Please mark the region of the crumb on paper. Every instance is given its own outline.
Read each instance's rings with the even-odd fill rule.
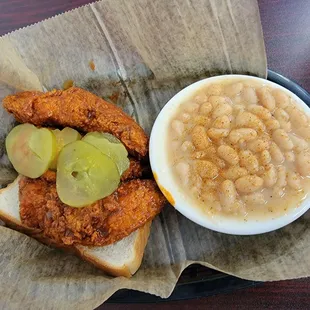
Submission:
[[[63,90],[66,90],[72,87],[73,85],[74,87],[74,81],[70,79],[66,80],[65,80],[63,84]]]
[[[89,62],[89,66],[92,71],[95,71],[95,64],[93,60],[90,60]]]
[[[116,91],[117,92],[113,92],[111,96],[109,96],[109,100],[113,102],[113,103],[117,103],[120,93]]]

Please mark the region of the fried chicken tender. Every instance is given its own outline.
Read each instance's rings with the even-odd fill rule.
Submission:
[[[68,245],[79,244],[91,246],[101,246],[111,244],[120,240],[150,221],[160,212],[165,202],[165,199],[157,187],[153,180],[145,180],[135,179],[122,183],[119,187],[113,194],[90,205],[82,208],[73,208],[66,205],[60,201],[56,191],[56,186],[54,182],[52,172],[38,179],[32,179],[24,177],[20,180],[20,189],[19,193],[20,203],[20,215],[23,224],[29,227],[41,230],[44,237],[48,238],[59,245]]]
[[[50,126],[71,127],[85,132],[98,131],[108,132],[120,139],[131,155],[141,159],[146,158],[148,151],[148,138],[142,128],[129,116],[116,106],[104,100],[89,92],[77,87],[72,87],[67,90],[55,90],[45,93],[34,91],[28,91],[8,96],[3,99],[4,107],[8,112],[13,114],[18,121],[22,123],[31,123],[37,126]]]
[[[129,158],[130,162],[130,165],[128,169],[123,173],[121,177],[121,181],[138,178],[146,178],[151,176],[152,175],[150,167],[147,165],[146,165],[140,161],[133,158]]]

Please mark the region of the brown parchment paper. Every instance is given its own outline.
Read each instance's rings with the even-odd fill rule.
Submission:
[[[256,0],[193,0],[189,1],[145,0],[104,0],[80,8],[10,34],[0,38],[0,100],[8,94],[27,89],[43,89],[62,88],[64,81],[73,80],[75,84],[107,99],[112,99],[139,122],[149,133],[159,111],[174,94],[185,86],[201,78],[216,74],[233,73],[243,73],[266,77],[266,59],[258,9]],[[75,257],[47,247],[22,234],[0,226],[0,309],[92,309],[99,305],[120,288],[128,288],[143,291],[163,297],[170,295],[183,269],[195,262],[246,279],[266,281],[304,277],[310,275],[310,212],[292,224],[275,232],[257,236],[231,236],[210,231],[191,222],[177,212],[170,205],[153,221],[151,233],[141,268],[132,279],[108,277],[99,270]],[[0,183],[5,185],[16,176],[9,164],[4,151],[4,140],[15,121],[0,107]],[[95,66],[94,72],[89,66],[91,60]]]

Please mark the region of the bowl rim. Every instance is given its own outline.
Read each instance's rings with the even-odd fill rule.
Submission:
[[[206,78],[193,83],[184,88],[172,97],[161,110],[155,121],[151,132],[149,150],[150,163],[153,174],[156,181],[163,193],[176,210],[192,221],[206,228],[223,233],[237,235],[252,235],[270,232],[283,227],[294,221],[305,213],[310,207],[310,195],[296,208],[292,208],[285,214],[277,218],[260,220],[251,220],[243,221],[217,216],[210,218],[198,207],[193,207],[190,203],[191,199],[187,197],[175,180],[171,172],[171,170],[165,150],[167,144],[165,132],[168,124],[175,112],[177,107],[186,100],[187,96],[189,98],[200,88],[221,80],[230,79],[232,80],[251,79],[284,91],[302,107],[305,112],[309,115],[310,111],[309,107],[297,96],[287,89],[273,82],[255,76],[234,74],[222,75]]]

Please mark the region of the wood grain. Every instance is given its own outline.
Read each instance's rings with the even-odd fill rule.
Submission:
[[[272,282],[266,283],[253,288],[245,289],[225,294],[196,299],[171,302],[166,302],[154,304],[105,304],[98,308],[98,310],[120,310],[124,309],[145,310],[169,310],[173,309],[184,310],[189,310],[193,309],[198,310],[224,310],[222,309],[237,310],[247,309],[256,310],[268,309],[287,310],[304,310],[309,309],[310,293],[310,283],[309,279],[302,279],[298,280]]]
[[[267,53],[269,68],[294,80],[310,92],[310,46],[309,41],[310,17],[310,1],[296,0],[279,1],[275,0],[258,0]],[[310,278],[306,279],[266,283],[257,287],[231,293],[193,300],[147,305],[121,305],[105,304],[101,309],[190,309],[194,308],[199,309],[264,309],[305,309],[309,307],[310,297]],[[40,21],[47,18],[92,2],[87,0],[0,0],[0,35],[8,33],[17,29]],[[184,273],[179,281],[183,282],[192,277],[194,273],[202,277],[214,272],[202,267],[197,271],[197,267],[190,267]]]
[[[310,42],[309,38],[310,22],[310,1],[296,0],[288,0],[284,1],[274,0],[258,0],[259,5],[263,29],[269,69],[273,70],[297,82],[307,90],[310,91]]]

